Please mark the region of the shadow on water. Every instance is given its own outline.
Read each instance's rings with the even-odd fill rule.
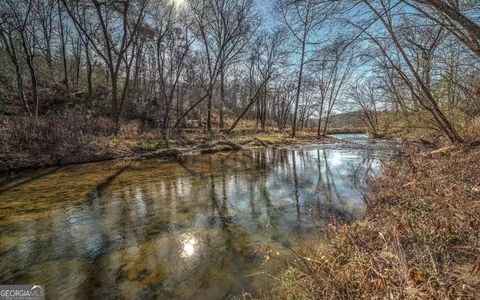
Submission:
[[[274,271],[257,249],[271,249],[271,254],[287,260],[291,255],[289,248],[303,241],[320,241],[323,231],[331,218],[350,222],[362,215],[364,208],[362,195],[368,188],[369,178],[380,171],[380,158],[393,156],[396,151],[387,145],[379,144],[372,145],[362,140],[362,146],[312,146],[296,149],[259,149],[191,157],[179,162],[159,162],[154,160],[137,162],[108,162],[74,166],[52,172],[29,181],[24,181],[0,194],[0,282],[34,282],[46,285],[47,295],[52,298],[147,298],[210,299],[231,298],[245,291],[253,295],[269,286],[266,278],[248,275]]]
[[[53,173],[63,167],[52,167],[44,170],[40,170],[35,172],[29,176],[24,176],[26,177],[19,180],[18,180],[7,178],[7,177],[0,182],[0,194],[4,192],[9,190],[14,189],[24,184],[26,184],[43,177]],[[12,181],[16,181],[12,184],[8,184]]]
[[[113,174],[105,179],[105,180],[101,182],[89,193],[87,197],[89,201],[92,201],[96,199],[101,197],[103,193],[114,180],[122,173],[127,169],[129,168],[128,166],[124,166],[118,170]]]

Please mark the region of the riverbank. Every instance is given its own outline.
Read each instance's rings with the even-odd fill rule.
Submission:
[[[384,174],[376,180],[373,190],[365,198],[368,208],[364,218],[351,225],[340,224],[333,221],[328,228],[328,242],[321,245],[307,245],[295,250],[299,256],[278,279],[279,285],[270,297],[277,299],[373,299],[445,299],[449,298],[475,299],[480,293],[480,189],[480,149],[471,147],[446,147],[437,149],[418,144],[409,144],[404,147],[403,154],[408,167],[395,163],[386,163]]]
[[[71,143],[67,140],[64,144],[55,144],[50,147],[36,148],[23,147],[20,152],[14,145],[0,154],[0,172],[4,174],[13,173],[25,170],[82,163],[121,159],[174,158],[183,155],[237,150],[256,147],[279,147],[289,145],[314,144],[334,143],[338,140],[330,136],[318,137],[312,132],[299,132],[296,138],[291,138],[288,133],[275,132],[271,133],[251,130],[243,130],[230,134],[226,134],[219,132],[212,134],[198,131],[186,132],[169,138],[167,143],[157,134],[152,133],[136,134],[129,134],[121,133],[117,135],[101,136],[91,136],[75,144]]]
[[[256,274],[273,271],[264,261],[267,257],[287,259],[292,257],[289,248],[304,240],[321,240],[317,230],[329,222],[332,215],[342,220],[355,220],[363,214],[364,206],[357,193],[368,188],[368,175],[379,171],[379,158],[397,154],[396,147],[382,141],[368,143],[366,136],[341,135],[362,142],[363,147],[353,148],[355,144],[345,143],[322,145],[291,145],[274,149],[269,146],[251,146],[258,148],[205,155],[186,155],[177,160],[152,159],[135,161],[121,160],[51,168],[33,172],[0,188],[0,228],[6,233],[0,237],[2,269],[0,276],[6,282],[25,280],[31,282],[46,282],[49,298],[67,297],[98,298],[114,291],[114,296],[124,298],[140,298],[150,295],[164,299],[215,299],[240,297],[245,290],[253,296],[271,288],[270,282]],[[52,274],[52,265],[58,270]]]

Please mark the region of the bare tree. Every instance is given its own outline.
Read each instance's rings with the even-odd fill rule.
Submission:
[[[137,32],[143,20],[145,8],[146,8],[149,0],[135,1],[127,1],[107,3],[96,0],[91,0],[91,5],[81,3],[76,1],[61,0],[69,16],[74,22],[76,26],[89,42],[105,63],[107,67],[110,79],[111,89],[111,116],[114,122],[118,124],[128,90],[128,79],[130,75],[130,69],[128,65],[131,60],[127,59],[127,55],[132,52],[132,47],[137,37]],[[118,97],[118,88],[121,66],[123,65],[127,71],[124,75],[126,79],[121,92],[121,98]],[[87,26],[87,22],[94,21],[85,19],[85,13],[94,19],[100,29],[99,31],[91,30],[91,26]],[[120,19],[121,24],[120,29],[114,23]]]
[[[305,64],[308,47],[320,43],[315,38],[315,32],[328,18],[333,6],[333,2],[326,1],[304,0],[299,1],[283,0],[278,2],[278,7],[284,23],[293,37],[296,44],[300,47],[299,60],[298,75],[293,116],[292,125],[292,137],[295,137],[297,128],[297,118]]]
[[[320,50],[314,65],[314,73],[319,85],[319,94],[320,102],[318,106],[318,118],[317,135],[325,136],[327,132],[329,122],[331,113],[338,99],[345,84],[349,79],[355,68],[355,56],[350,44],[346,41],[342,39],[338,39],[330,45]],[[323,122],[323,130],[322,127],[322,120]]]
[[[21,67],[19,56],[14,38],[15,28],[12,23],[9,22],[8,18],[9,18],[5,11],[0,16],[0,34],[2,45],[7,53],[14,68],[15,72],[16,88],[18,97],[20,100],[23,107],[27,113],[31,116],[32,112],[25,96],[24,90],[24,86]]]
[[[455,36],[469,48],[478,56],[480,57],[480,25],[471,18],[463,12],[478,6],[478,1],[459,1],[437,0],[401,0],[404,2],[415,8],[427,18],[433,20],[450,31]]]
[[[230,128],[230,132],[234,130],[238,123],[244,116],[254,103],[258,102],[261,97],[261,93],[266,90],[270,79],[275,71],[277,63],[279,62],[282,57],[282,53],[280,47],[283,40],[283,31],[277,31],[266,37],[264,41],[260,45],[256,43],[256,47],[252,56],[251,87],[252,89],[256,85],[256,92],[252,93],[248,102],[245,108],[235,121]],[[253,69],[256,69],[259,78],[255,81],[255,73]]]
[[[407,51],[402,44],[400,38],[397,34],[394,25],[392,7],[384,0],[378,0],[378,8],[368,1],[364,0],[364,2],[376,19],[380,20],[389,35],[394,46],[406,66],[406,70],[400,65],[394,61],[394,59],[385,46],[381,44],[379,40],[370,34],[369,35],[373,42],[377,45],[384,55],[409,87],[412,93],[425,110],[429,111],[439,127],[448,137],[454,143],[460,143],[463,139],[442,111],[431,90],[428,84],[422,77],[412,60],[407,53]]]
[[[207,131],[211,132],[212,128],[212,108],[213,90],[219,76],[224,68],[236,58],[241,53],[248,42],[249,35],[255,27],[253,21],[252,0],[213,0],[209,1],[197,1],[193,6],[197,29],[197,33],[202,42],[205,55],[208,73],[208,81],[205,88],[206,94],[191,106],[184,115],[185,115],[205,99],[207,99]]]
[[[15,2],[8,0],[6,1],[4,16],[4,20],[8,22],[10,29],[13,29],[18,36],[20,40],[24,58],[30,75],[30,83],[32,94],[32,101],[34,105],[33,117],[38,118],[39,112],[39,104],[36,68],[34,58],[36,54],[36,48],[37,40],[35,35],[36,29],[35,19],[32,18],[33,0],[29,0],[28,2]],[[10,46],[13,46],[13,41],[11,41]],[[16,51],[12,48],[9,48],[13,51]],[[20,78],[17,77],[17,83]],[[12,32],[9,33],[11,36]]]
[[[363,114],[362,120],[368,128],[370,133],[373,138],[376,138],[380,136],[379,130],[378,115],[378,105],[382,100],[384,96],[384,92],[378,87],[373,79],[371,78],[362,81],[358,80],[350,89],[348,95],[355,107],[359,107]]]
[[[45,57],[47,63],[49,74],[52,80],[54,79],[53,68],[52,45],[52,41],[54,38],[54,20],[55,14],[56,0],[35,0],[33,2],[32,13],[34,14],[34,18],[38,21],[41,34],[41,38],[38,39],[38,48],[42,53]]]
[[[163,102],[163,113],[162,130],[166,142],[167,140],[167,134],[174,97],[185,65],[185,60],[195,39],[191,32],[193,23],[189,17],[186,10],[177,10],[175,3],[163,3],[155,3],[158,10],[155,15],[157,24],[155,30],[156,56],[161,95]]]

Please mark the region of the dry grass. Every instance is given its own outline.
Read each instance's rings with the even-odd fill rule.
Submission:
[[[480,117],[476,117],[469,121],[463,129],[463,133],[467,141],[477,140],[480,136]]]
[[[263,146],[272,147],[293,144],[319,143],[334,142],[333,138],[318,138],[314,132],[305,131],[299,132],[295,139],[291,138],[288,132],[280,132],[274,127],[269,127],[264,131],[256,129],[254,123],[244,123],[253,127],[239,129],[230,134],[219,131],[209,133],[199,128],[192,128],[170,133],[166,144],[160,128],[143,131],[139,121],[131,121],[122,123],[119,127],[107,117],[93,117],[71,114],[63,116],[43,116],[36,120],[29,118],[18,117],[2,120],[0,124],[0,172],[22,169],[117,158],[132,157],[138,154],[172,147],[186,149],[195,149],[204,144],[209,144],[219,141],[228,141],[246,146]]]
[[[422,140],[439,145],[449,142],[447,136],[435,126],[430,114],[425,112],[410,113],[408,118],[398,114],[390,113],[386,113],[381,116],[379,122],[380,130],[385,138],[398,139],[402,140],[417,141]],[[471,141],[480,139],[480,117],[469,117],[458,111],[448,111],[449,119],[463,139],[467,145]]]
[[[104,117],[92,118],[72,115],[68,116],[43,116],[35,120],[31,118],[19,117],[4,119],[0,125],[0,171],[36,167],[41,167],[60,164],[91,161],[125,156],[134,153],[141,143],[148,143],[153,140],[158,141],[160,135],[155,132],[141,132],[139,122],[130,122],[123,124],[119,128],[108,118]]]
[[[387,165],[384,176],[377,179],[375,188],[367,198],[368,208],[365,218],[352,225],[331,224],[328,229],[329,240],[324,244],[303,246],[296,250],[298,258],[280,278],[280,286],[272,292],[271,298],[294,299],[479,299],[480,289],[480,149],[446,147],[438,152],[412,145],[404,149],[409,171],[397,164]]]

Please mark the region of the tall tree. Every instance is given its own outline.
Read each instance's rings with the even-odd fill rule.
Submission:
[[[385,0],[378,0],[376,5],[367,0],[363,0],[366,5],[373,15],[377,19],[381,22],[389,35],[392,43],[405,67],[395,62],[391,52],[378,39],[369,34],[370,38],[379,48],[383,54],[388,60],[393,68],[398,72],[401,77],[411,90],[412,95],[424,109],[430,112],[436,123],[439,127],[448,137],[452,143],[458,143],[464,141],[458,132],[442,110],[434,96],[428,82],[424,79],[430,77],[423,77],[419,72],[419,68],[415,66],[412,57],[408,55],[407,50],[402,44],[400,37],[397,33],[394,21],[394,12],[390,4]],[[431,63],[427,61],[428,66]]]
[[[280,0],[277,4],[278,9],[284,23],[293,37],[295,45],[300,48],[299,55],[298,73],[292,127],[292,137],[295,137],[297,128],[297,118],[305,64],[308,47],[319,43],[319,41],[314,39],[316,31],[328,18],[334,3],[329,1],[303,0],[296,1],[288,0]]]
[[[108,70],[111,87],[111,118],[117,125],[127,96],[129,73],[130,69],[129,64],[131,60],[127,59],[127,56],[132,54],[134,42],[137,38],[138,30],[145,16],[145,8],[147,7],[149,0],[141,0],[135,1],[127,0],[120,2],[105,2],[96,0],[92,0],[88,3],[79,2],[71,0],[61,0],[68,14],[75,24],[77,28],[89,42],[97,53],[103,60]],[[125,79],[121,94],[118,98],[119,78],[122,65],[126,71],[124,75]],[[92,29],[92,26],[86,25],[90,22],[94,22],[99,30]]]

